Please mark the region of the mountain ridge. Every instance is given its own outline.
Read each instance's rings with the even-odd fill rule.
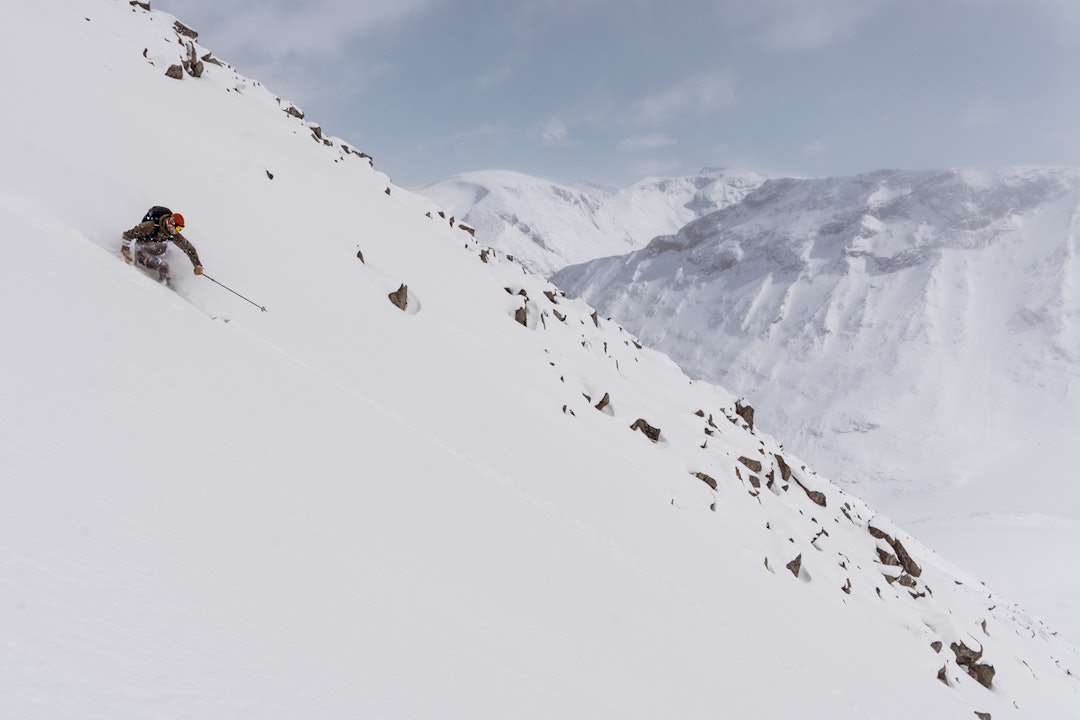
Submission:
[[[694,218],[737,201],[766,178],[758,173],[721,168],[706,168],[693,177],[646,178],[626,188],[611,188],[589,184],[565,185],[511,171],[494,170],[466,173],[425,185],[416,191],[445,207],[448,211],[477,229],[484,241],[520,260],[529,270],[547,275],[564,266],[597,257],[621,254],[643,245],[655,235],[674,231]]]

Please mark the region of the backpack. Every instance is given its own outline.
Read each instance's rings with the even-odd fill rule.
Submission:
[[[162,206],[152,206],[143,217],[142,222],[153,221],[156,225],[162,217],[173,214],[170,208]]]

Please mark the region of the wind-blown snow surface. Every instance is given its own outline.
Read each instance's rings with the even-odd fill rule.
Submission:
[[[201,79],[171,80],[162,73],[185,52],[169,16],[113,0],[25,4],[6,16],[17,29],[0,48],[8,107],[0,137],[0,332],[0,715],[24,719],[381,717],[385,718],[786,717],[873,718],[1069,717],[1080,708],[1077,649],[816,474],[738,416],[727,391],[688,380],[666,357],[642,348],[618,327],[429,214],[439,209],[397,187],[334,139],[326,146],[261,87],[210,63]],[[118,259],[118,235],[151,204],[164,202],[183,212],[208,273],[268,306],[266,314],[186,270],[186,259],[174,256],[178,291],[167,290]],[[997,670],[989,690],[959,667],[953,644],[983,649],[978,671]],[[640,417],[661,429],[657,443],[629,426]],[[411,298],[403,313],[386,296],[405,282]]]
[[[511,255],[529,269],[546,276],[567,265],[624,253],[640,248],[657,235],[673,233],[692,220],[740,201],[767,178],[754,172],[706,168],[696,176],[646,179],[625,188],[607,188],[594,185],[568,186],[509,171],[483,171],[461,174],[417,189],[445,208],[450,217],[467,222],[484,242]]]
[[[1080,417],[1080,265],[1077,234],[1080,211],[1080,170],[1051,168],[1014,168],[979,171],[880,172],[846,179],[770,181],[739,204],[695,222],[633,254],[564,270],[553,281],[618,319],[647,342],[667,352],[692,376],[710,379],[744,393],[765,423],[823,472],[847,484],[894,516],[918,522],[917,531],[949,556],[973,563],[991,584],[1030,601],[1075,637],[1080,637],[1080,581],[1067,568],[1080,537],[1080,497],[1073,470]]]

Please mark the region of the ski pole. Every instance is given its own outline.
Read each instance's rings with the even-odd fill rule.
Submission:
[[[202,276],[210,280],[216,284],[222,287],[255,306],[259,308],[262,312],[266,312],[267,310],[265,306],[261,306],[224,284],[218,281],[212,277],[204,273],[201,273]]]

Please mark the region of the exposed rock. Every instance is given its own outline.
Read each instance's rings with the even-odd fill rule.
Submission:
[[[957,643],[953,642],[950,646],[956,656],[956,663],[966,669],[969,675],[985,687],[990,688],[996,672],[992,665],[977,662],[983,656],[983,651],[970,649],[962,642]]]
[[[894,555],[880,548],[876,548],[879,559],[882,564],[888,566],[900,567],[900,562]]]
[[[361,250],[358,250],[357,255],[357,257],[361,262],[366,264],[366,262],[363,254]]]
[[[392,304],[404,311],[407,307],[408,301],[408,290],[406,285],[402,283],[399,288],[399,289],[389,294],[388,296]]]
[[[943,643],[940,641],[935,641],[930,644],[932,648],[936,653],[940,653],[943,647]]]
[[[165,73],[166,76],[175,79],[183,79],[184,71],[182,65],[171,65]]]
[[[763,468],[763,464],[759,461],[740,456],[737,460],[755,473],[760,473]]]
[[[610,404],[610,398],[609,393],[605,392],[603,398],[595,406],[596,409],[602,411]]]
[[[805,493],[810,500],[821,507],[827,507],[827,499],[823,492],[808,489],[798,478],[793,478],[794,480]]]
[[[774,454],[774,457],[780,470],[783,481],[788,482],[792,476],[792,471],[782,456],[778,454]]]
[[[187,45],[187,56],[183,63],[184,69],[193,77],[198,78],[202,76],[204,70],[204,66],[202,62],[198,57],[193,43],[189,42]]]
[[[754,408],[748,404],[744,404],[741,400],[737,400],[735,409],[736,414],[743,418],[752,432],[754,429]]]
[[[787,569],[789,569],[795,577],[798,577],[801,570],[801,561],[802,563],[801,552],[795,559],[786,564]]]
[[[178,21],[174,21],[174,28],[178,34],[189,38],[195,41],[198,37],[198,32]]]
[[[987,664],[976,663],[968,667],[968,673],[978,682],[986,688],[991,688],[996,672],[994,666]]]
[[[599,325],[598,315],[596,311],[594,311],[590,316],[593,321],[595,325],[598,329]]]
[[[981,720],[992,720],[991,713],[986,712],[974,711],[974,714]]]
[[[868,531],[874,538],[884,540],[892,547],[900,564],[908,574],[916,578],[920,577],[922,573],[921,567],[917,564],[903,546],[899,539],[893,538],[886,533],[870,525],[867,526]]]
[[[515,320],[522,325],[527,327],[527,311],[524,306],[516,309],[514,315]]]
[[[304,119],[305,115],[303,111],[299,108],[292,104],[288,104],[284,109],[284,112],[289,115],[298,119]]]
[[[142,2],[138,0],[130,0],[129,5],[139,7],[147,11],[150,11],[151,7],[149,2]]]
[[[693,475],[710,486],[714,490],[718,489],[718,485],[716,480],[710,476],[704,473],[697,472]]]
[[[643,419],[639,418],[630,426],[632,430],[639,430],[654,442],[658,442],[660,435],[660,429],[653,426]]]
[[[937,679],[947,686],[951,687],[947,675],[947,665],[941,668],[937,674]]]

